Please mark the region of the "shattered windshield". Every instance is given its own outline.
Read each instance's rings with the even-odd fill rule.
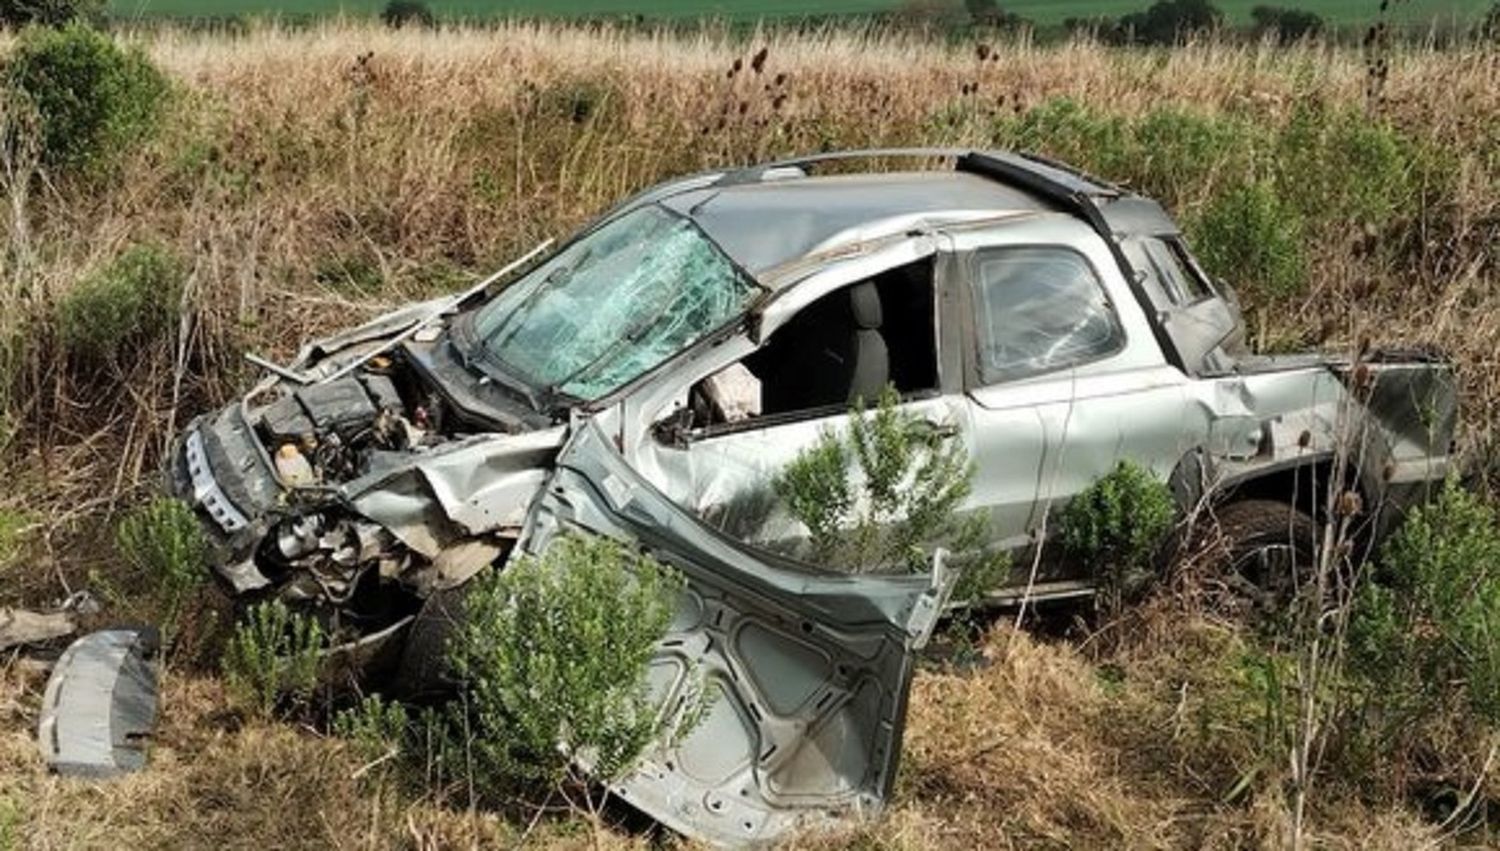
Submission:
[[[506,290],[478,312],[475,326],[478,343],[502,369],[535,387],[552,389],[580,399],[595,399],[636,378],[690,344],[741,315],[759,293],[757,285],[741,273],[690,221],[654,205],[627,213],[577,241]]]

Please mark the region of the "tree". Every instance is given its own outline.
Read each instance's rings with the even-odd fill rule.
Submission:
[[[381,13],[381,19],[384,24],[393,28],[400,28],[410,24],[426,27],[433,27],[436,23],[436,18],[427,6],[420,0],[390,0]]]
[[[104,4],[103,0],[0,0],[0,25],[16,29],[29,25],[61,26],[76,20],[94,20],[102,15]]]
[[[1251,12],[1253,34],[1259,37],[1274,35],[1281,44],[1289,44],[1318,34],[1324,27],[1324,21],[1319,15],[1305,10],[1261,5],[1253,8]]]
[[[1172,45],[1193,34],[1213,30],[1222,23],[1222,13],[1207,0],[1161,0],[1145,11],[1126,15],[1120,21],[1120,27],[1131,41],[1137,43],[1159,45]]]

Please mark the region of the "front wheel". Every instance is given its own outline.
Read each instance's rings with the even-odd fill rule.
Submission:
[[[1312,586],[1316,577],[1318,526],[1310,516],[1287,503],[1272,500],[1250,499],[1223,505],[1211,516],[1199,536],[1206,590],[1212,608],[1237,619],[1257,620],[1285,613],[1302,591]]]

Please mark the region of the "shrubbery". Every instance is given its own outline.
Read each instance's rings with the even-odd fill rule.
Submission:
[[[930,569],[933,550],[941,546],[953,552],[953,565],[964,572],[956,599],[975,595],[1001,579],[1009,559],[986,552],[988,525],[982,516],[963,517],[957,510],[971,491],[974,471],[964,444],[915,413],[900,408],[900,395],[890,386],[882,393],[875,411],[867,411],[861,402],[850,410],[847,433],[825,430],[816,442],[802,451],[772,480],[773,491],[792,516],[808,528],[812,547],[810,558],[825,566],[856,572],[893,569],[920,572]]]
[[[1207,268],[1232,271],[1233,282],[1246,292],[1257,297],[1294,296],[1304,288],[1306,275],[1302,218],[1284,203],[1268,183],[1254,182],[1231,191],[1212,202],[1194,224],[1195,244],[1200,258]]]
[[[268,715],[284,700],[294,704],[305,702],[314,693],[321,667],[321,654],[327,643],[322,625],[311,617],[291,610],[280,599],[254,606],[237,626],[226,647],[222,663],[226,681],[231,691],[246,705],[259,714]]]
[[[127,250],[105,267],[80,281],[64,294],[58,306],[58,333],[65,348],[82,359],[97,362],[110,360],[121,354],[129,345],[154,337],[174,328],[178,320],[184,272],[180,261],[165,249],[151,245],[138,245]]]
[[[76,21],[88,21],[101,17],[105,6],[104,0],[0,0],[0,26],[19,29],[28,25],[59,26]]]
[[[14,104],[24,104],[34,110],[37,118],[38,147],[43,166],[59,174],[98,176],[109,171],[121,153],[155,132],[170,88],[167,81],[138,48],[122,48],[106,35],[77,24],[60,29],[32,28],[23,32],[4,67],[5,96]]]
[[[393,28],[399,28],[409,25],[431,27],[436,24],[436,18],[427,5],[419,0],[390,0],[379,15],[384,24]]]
[[[1302,39],[1318,35],[1325,27],[1322,17],[1312,12],[1300,9],[1258,5],[1251,9],[1252,33],[1257,36],[1275,35],[1277,41],[1284,44],[1289,44]]]
[[[126,563],[146,580],[151,589],[161,626],[169,630],[174,626],[188,596],[200,586],[206,576],[208,547],[200,526],[191,508],[179,500],[163,497],[154,500],[128,513],[116,527],[116,548]]]
[[[541,557],[516,557],[506,567],[475,579],[464,600],[465,620],[449,646],[448,656],[462,683],[463,697],[452,705],[460,715],[449,727],[466,738],[478,775],[504,789],[527,783],[556,784],[565,778],[569,765],[576,759],[594,776],[607,780],[626,770],[648,744],[678,719],[663,719],[648,695],[646,667],[671,620],[682,583],[679,574],[650,557],[604,537],[569,535],[553,540]]]
[[[1182,221],[1208,271],[1242,287],[1257,303],[1304,294],[1310,266],[1309,246],[1331,240],[1364,240],[1387,258],[1425,249],[1411,242],[1408,231],[1419,210],[1432,208],[1431,198],[1449,191],[1456,171],[1438,150],[1413,140],[1383,120],[1354,109],[1320,106],[1314,101],[1297,105],[1283,124],[1270,126],[1235,113],[1209,114],[1179,107],[1161,107],[1132,118],[1088,106],[1068,98],[1055,98],[1015,115],[1001,114],[991,119],[992,142],[1000,147],[1038,151],[1131,186],[1163,202]],[[932,116],[935,132],[950,132],[974,120],[960,109],[944,108]]]
[[[1450,479],[1434,503],[1416,508],[1382,549],[1377,577],[1365,584],[1357,597],[1350,632],[1350,657],[1366,725],[1376,729],[1399,751],[1420,743],[1425,726],[1446,707],[1463,706],[1492,730],[1500,731],[1500,524],[1494,508]]]
[[[1060,517],[1059,538],[1070,555],[1092,566],[1109,605],[1116,606],[1121,598],[1142,586],[1155,572],[1155,557],[1174,524],[1175,506],[1169,488],[1148,470],[1126,459],[1072,499]]]

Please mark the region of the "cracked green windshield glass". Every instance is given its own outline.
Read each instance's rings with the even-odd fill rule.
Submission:
[[[655,205],[625,214],[575,242],[496,297],[477,315],[476,330],[486,352],[502,370],[537,388],[554,390],[581,399],[595,399],[633,380],[693,342],[742,315],[760,292],[691,221]]]

